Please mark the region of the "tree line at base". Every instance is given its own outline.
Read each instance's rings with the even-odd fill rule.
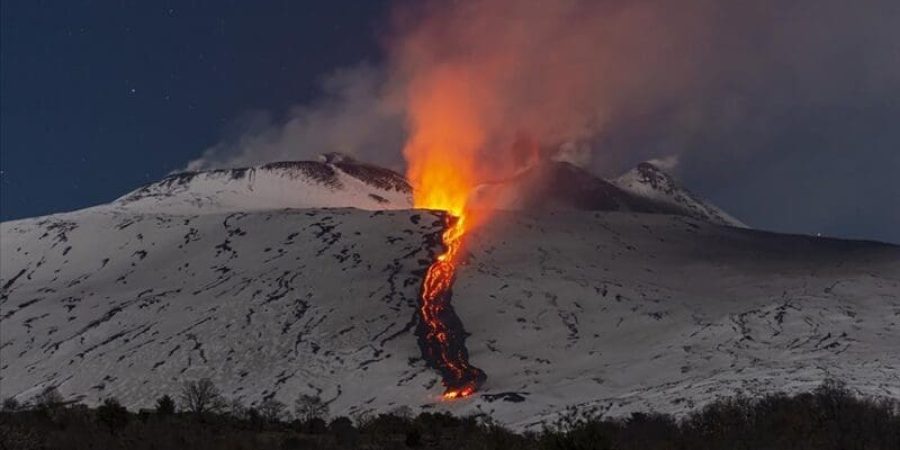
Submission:
[[[53,388],[46,389],[25,405],[11,399],[4,400],[0,415],[0,449],[125,449],[132,450],[155,449],[396,449],[411,448],[461,450],[474,449],[614,450],[697,449],[793,449],[797,450],[860,449],[900,449],[900,400],[857,397],[842,383],[828,382],[811,392],[790,395],[772,394],[755,398],[740,396],[717,400],[681,418],[655,413],[634,413],[627,417],[604,418],[594,410],[566,409],[555,423],[548,424],[540,431],[515,433],[485,416],[456,417],[446,413],[425,412],[415,416],[408,407],[390,413],[355,417],[329,417],[327,404],[315,396],[298,396],[291,412],[284,403],[268,398],[251,407],[225,400],[209,379],[186,382],[175,399],[168,395],[160,396],[153,410],[129,411],[112,397],[93,408],[66,400]]]

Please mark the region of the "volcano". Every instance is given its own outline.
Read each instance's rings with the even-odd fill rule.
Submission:
[[[93,404],[113,395],[133,409],[151,406],[160,395],[176,393],[182,382],[208,376],[229,397],[254,405],[269,397],[289,402],[302,393],[321,397],[336,415],[385,412],[406,405],[415,411],[444,410],[460,414],[487,414],[516,429],[536,429],[567,407],[592,407],[610,416],[650,410],[682,414],[725,394],[809,390],[828,378],[839,378],[865,395],[900,397],[897,313],[900,307],[900,248],[887,244],[771,233],[734,226],[678,202],[698,199],[643,172],[610,183],[563,163],[534,172],[558,182],[539,195],[514,197],[510,185],[489,186],[510,194],[507,211],[498,211],[489,223],[465,232],[465,244],[454,251],[445,237],[453,222],[446,212],[411,209],[409,185],[395,172],[332,155],[319,161],[278,163],[250,168],[175,175],[139,189],[111,203],[77,211],[2,223],[0,230],[0,395],[26,400],[48,385],[58,386],[63,395]],[[445,348],[429,346],[421,308],[428,274],[447,252],[455,252],[450,288],[440,290],[436,305],[453,305],[436,315],[451,335]],[[462,377],[430,355],[455,354],[469,364]],[[448,403],[442,397],[473,384],[477,393]]]

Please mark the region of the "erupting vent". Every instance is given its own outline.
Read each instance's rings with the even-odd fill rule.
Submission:
[[[449,399],[468,396],[475,392],[486,379],[485,373],[469,363],[467,350],[465,346],[465,333],[461,322],[450,304],[456,268],[456,259],[465,229],[464,217],[455,217],[448,214],[442,239],[446,251],[439,255],[428,269],[421,288],[419,310],[421,320],[416,331],[423,357],[430,366],[441,373],[446,390],[442,397]]]

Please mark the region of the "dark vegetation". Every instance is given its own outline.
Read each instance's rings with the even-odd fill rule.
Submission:
[[[422,413],[414,418],[408,408],[377,416],[328,418],[328,406],[317,397],[299,396],[291,412],[286,404],[270,398],[252,407],[226,401],[208,379],[185,383],[176,399],[166,394],[158,399],[154,410],[129,411],[111,397],[94,408],[67,401],[53,388],[46,389],[25,406],[11,399],[4,401],[0,415],[0,448],[5,449],[371,449],[549,449],[558,450],[601,449],[799,449],[900,449],[900,402],[892,399],[867,399],[855,397],[842,385],[829,382],[812,392],[793,395],[776,394],[754,399],[741,397],[719,400],[681,419],[661,414],[634,414],[624,418],[604,419],[589,411],[568,410],[557,423],[538,432],[514,433],[481,416],[459,418],[443,413]]]

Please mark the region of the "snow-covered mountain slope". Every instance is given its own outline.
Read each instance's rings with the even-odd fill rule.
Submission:
[[[161,393],[176,393],[182,381],[210,375],[228,396],[252,402],[273,394],[287,401],[301,393],[322,395],[338,413],[365,407],[386,409],[397,403],[426,401],[438,377],[415,360],[419,350],[411,328],[422,273],[432,259],[431,243],[437,242],[442,221],[430,213],[329,209],[193,215],[133,214],[94,210],[2,223],[2,279],[0,368],[2,396],[17,395],[25,399],[46,384],[58,385],[63,393],[94,401],[115,394],[131,407],[149,406]]]
[[[506,401],[482,405],[498,417],[520,426],[530,426],[570,405],[593,406],[612,414],[651,410],[680,413],[724,394],[810,390],[827,378],[841,379],[864,394],[900,398],[900,294],[900,247],[876,243],[777,234],[712,225],[704,221],[676,216],[569,211],[540,216],[504,215],[468,236],[470,256],[454,287],[456,311],[472,335],[467,344],[472,361],[489,375],[485,388],[493,393],[506,392]]]
[[[412,206],[410,186],[402,176],[387,169],[358,162],[339,154],[325,154],[320,161],[297,161],[272,163],[256,167],[180,173],[140,188],[116,200],[112,205],[118,208],[154,212],[196,214],[287,208],[336,207],[353,207],[372,210],[407,209]]]
[[[624,211],[663,214],[673,214],[696,218],[722,225],[745,227],[742,223],[718,208],[700,199],[678,185],[671,176],[649,163],[642,163],[638,167],[612,182],[602,179],[571,163],[560,161],[543,161],[523,171],[512,178],[480,186],[473,195],[473,200],[478,204],[506,210],[547,211],[577,210],[600,211]]]
[[[570,211],[539,214],[498,213],[488,225],[469,234],[453,297],[456,312],[470,335],[467,341],[471,362],[488,373],[482,392],[473,398],[447,403],[437,401],[442,391],[437,373],[425,367],[414,335],[417,294],[423,273],[437,251],[441,221],[434,213],[418,211],[373,212],[349,209],[280,210],[179,215],[96,208],[78,212],[4,223],[0,229],[0,321],[0,395],[26,399],[47,384],[57,385],[64,394],[91,401],[114,395],[133,408],[150,406],[157,395],[176,392],[182,381],[208,376],[229,396],[252,404],[269,395],[288,402],[301,393],[320,394],[335,414],[389,410],[400,405],[421,409],[446,409],[458,414],[484,412],[517,428],[533,427],[571,405],[594,405],[611,414],[647,409],[679,413],[723,394],[808,389],[833,376],[866,394],[900,397],[900,248],[883,244],[761,233],[673,215]]]
[[[613,180],[612,183],[624,190],[638,196],[656,201],[672,207],[677,212],[687,216],[707,220],[713,223],[746,228],[745,224],[714,205],[698,197],[683,187],[670,175],[655,165],[649,162],[642,162],[634,169]]]

